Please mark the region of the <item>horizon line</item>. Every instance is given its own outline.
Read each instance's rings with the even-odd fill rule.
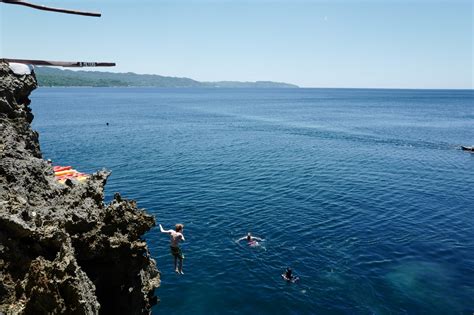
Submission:
[[[209,83],[224,82],[237,82],[246,83],[267,82],[280,83],[292,85],[296,86],[296,88],[321,89],[380,89],[403,90],[468,90],[474,90],[474,85],[470,87],[450,87],[452,88],[444,87],[357,87],[335,86],[330,86],[326,87],[322,86],[301,86],[297,84],[284,81],[260,80],[253,81],[229,80],[223,80],[211,81],[205,80],[203,81],[189,77],[184,76],[180,76],[166,75],[154,73],[140,73],[129,71],[116,72],[110,71],[92,70],[94,69],[86,70],[81,68],[73,69],[64,69],[59,67],[51,66],[40,66],[37,68],[52,68],[63,71],[80,72],[78,71],[87,72],[96,72],[118,74],[124,74],[147,75],[166,77],[175,78],[179,78],[190,79],[197,82]],[[290,87],[286,88],[279,88],[277,87],[273,89],[291,89]],[[186,88],[184,87],[176,87],[179,88]],[[128,87],[134,87],[133,85]],[[150,86],[151,89],[154,86]],[[160,88],[159,86],[154,88]],[[218,86],[213,88],[219,88]]]

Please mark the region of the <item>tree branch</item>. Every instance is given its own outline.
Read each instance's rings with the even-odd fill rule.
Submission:
[[[20,0],[0,0],[0,2],[25,6],[40,10],[56,12],[62,13],[79,15],[96,17],[100,17],[102,13],[89,12],[72,10],[66,9],[49,7],[41,5],[38,5],[24,1]]]

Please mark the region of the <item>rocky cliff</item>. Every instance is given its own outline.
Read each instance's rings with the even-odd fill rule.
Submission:
[[[122,199],[118,193],[110,204],[104,204],[104,187],[109,173],[105,171],[94,173],[85,183],[68,179],[64,185],[56,181],[52,167],[42,159],[37,133],[31,129],[32,115],[28,96],[37,86],[35,75],[15,75],[5,63],[0,63],[0,313],[19,314],[148,314],[152,305],[157,302],[153,291],[160,283],[158,270],[141,236],[155,224],[153,217],[138,209],[135,202]]]

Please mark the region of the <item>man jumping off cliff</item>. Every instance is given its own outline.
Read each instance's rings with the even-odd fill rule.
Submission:
[[[179,246],[179,242],[185,240],[183,233],[184,224],[176,224],[175,230],[164,230],[161,224],[159,225],[161,233],[166,233],[170,235],[170,242],[171,240],[170,247],[171,253],[174,258],[174,262],[175,272],[179,274],[184,274],[182,270],[184,256]],[[177,266],[177,261],[179,258],[179,269]]]

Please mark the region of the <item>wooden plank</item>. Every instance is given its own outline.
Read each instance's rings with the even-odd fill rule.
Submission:
[[[36,65],[49,66],[72,67],[109,67],[116,66],[116,63],[104,62],[72,62],[52,61],[38,60],[18,59],[14,59],[4,58],[0,60],[5,62],[18,63]]]
[[[43,6],[45,5],[39,5],[20,0],[0,0],[0,2],[11,4],[20,5],[29,7],[40,10],[56,12],[70,14],[88,16],[96,17],[100,17],[102,13],[90,12],[81,11],[66,9],[58,8]]]

